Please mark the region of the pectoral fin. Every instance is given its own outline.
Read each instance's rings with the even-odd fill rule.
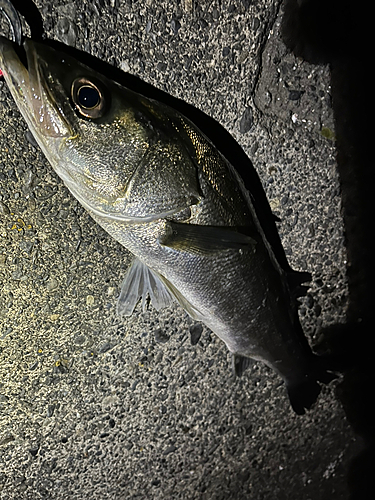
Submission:
[[[142,299],[143,312],[145,309],[147,295],[149,295],[152,305],[158,310],[168,306],[173,301],[173,297],[166,286],[161,279],[159,275],[150,269],[138,259],[136,258],[128,270],[123,281],[120,294],[117,305],[117,313],[120,315],[130,316],[133,312],[138,301]]]
[[[220,251],[227,249],[240,249],[253,247],[256,243],[255,239],[234,227],[209,226],[205,226],[181,223],[170,222],[170,233],[159,242],[164,246],[172,248],[176,250],[207,254]]]

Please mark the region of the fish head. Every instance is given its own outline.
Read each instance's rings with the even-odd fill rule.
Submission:
[[[69,55],[26,38],[23,45],[24,54],[18,55],[19,48],[7,39],[0,37],[0,67],[14,99],[35,138],[51,165],[72,193],[88,211],[102,217],[130,222],[155,220],[181,211],[198,202],[200,197],[195,161],[179,137],[178,130],[178,116],[168,107],[134,92],[107,78]]]

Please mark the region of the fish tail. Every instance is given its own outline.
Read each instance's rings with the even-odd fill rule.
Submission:
[[[322,356],[318,356],[314,354],[312,360],[312,368],[308,374],[301,379],[295,380],[287,380],[286,383],[288,394],[292,408],[299,415],[305,414],[305,411],[310,409],[317,399],[321,390],[321,384],[327,384],[338,376],[336,374],[329,371],[329,367],[327,365],[327,360]]]

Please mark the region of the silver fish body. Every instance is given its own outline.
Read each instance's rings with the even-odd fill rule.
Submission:
[[[17,56],[12,43],[2,38],[0,44],[0,66],[17,105],[48,160],[69,189],[101,226],[137,258],[124,279],[118,305],[119,314],[130,315],[140,298],[149,295],[154,306],[159,309],[174,299],[178,301],[192,317],[203,322],[224,341],[235,357],[237,374],[241,374],[249,358],[262,361],[275,370],[286,382],[292,405],[297,413],[302,413],[315,401],[320,389],[317,380],[328,382],[331,378],[309,347],[298,320],[296,302],[292,299],[287,275],[278,262],[259,222],[250,197],[236,171],[196,126],[185,117],[170,107],[131,91],[110,80],[65,54],[26,39],[24,46],[27,58],[27,70]]]

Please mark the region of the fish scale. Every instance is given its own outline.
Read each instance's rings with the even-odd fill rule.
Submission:
[[[0,65],[14,99],[37,141],[51,165],[72,193],[104,229],[133,254],[135,258],[123,281],[117,309],[119,314],[130,315],[141,298],[145,308],[145,297],[150,296],[153,307],[160,309],[175,300],[195,319],[203,322],[224,341],[234,357],[235,372],[240,376],[252,359],[260,360],[277,372],[285,382],[293,409],[300,415],[314,403],[320,391],[320,382],[328,383],[334,376],[327,371],[325,360],[313,354],[305,337],[298,319],[297,306],[291,283],[299,284],[306,275],[288,274],[279,263],[260,223],[248,192],[236,171],[195,124],[170,107],[129,90],[65,54],[42,44],[26,39],[24,45],[27,61],[27,70],[20,60],[11,41],[0,38]],[[80,97],[80,88],[89,86],[95,106],[89,108]]]

